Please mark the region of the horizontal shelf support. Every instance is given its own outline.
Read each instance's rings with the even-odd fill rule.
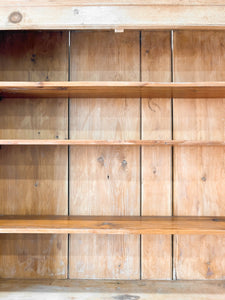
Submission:
[[[194,141],[188,140],[129,140],[125,141],[115,140],[70,140],[48,139],[49,140],[29,139],[0,139],[0,146],[7,145],[12,145],[17,146],[21,145],[26,146],[40,146],[44,145],[49,146],[53,145],[66,146],[70,145],[73,146],[94,146],[92,145],[101,146],[225,146],[225,141],[209,141],[192,140]]]
[[[40,233],[69,234],[81,234],[85,233],[98,234],[163,234],[167,235],[174,234],[225,234],[225,217],[141,217],[131,216],[127,217],[121,216],[117,217],[107,216],[2,216],[0,219],[0,233],[29,233],[36,234]]]
[[[69,299],[73,299],[85,300],[90,299],[94,300],[107,299],[131,299],[147,300],[168,299],[178,300],[183,299],[196,299],[219,300],[224,299],[225,289],[225,280],[185,280],[187,281],[179,280],[92,280],[69,279],[65,280],[49,279],[38,279],[34,280],[26,279],[0,279],[0,299],[7,299],[15,300],[22,299],[39,299],[39,298],[52,300],[53,299],[62,300]]]
[[[81,82],[78,81],[70,82],[2,82],[0,84],[0,97],[19,98],[60,98],[65,97],[88,98],[225,98],[225,82],[211,82],[173,83],[145,82],[94,81],[90,82],[85,81]]]

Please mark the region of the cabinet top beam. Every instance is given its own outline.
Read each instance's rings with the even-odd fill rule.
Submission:
[[[110,29],[114,30],[133,29],[225,29],[225,1],[215,0],[208,1],[206,0],[158,0],[160,1],[152,0],[126,0],[80,1],[82,0],[50,1],[39,0],[33,1],[29,0],[20,1],[10,0],[6,1],[0,0],[0,30],[7,30],[52,29],[56,30],[65,29]]]

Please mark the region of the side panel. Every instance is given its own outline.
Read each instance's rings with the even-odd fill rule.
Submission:
[[[67,147],[5,146],[0,149],[0,214],[9,215],[66,215],[68,210],[68,187],[67,182],[68,166]],[[10,81],[15,80],[22,81],[67,80],[68,72],[68,33],[56,32],[0,32],[0,80]],[[67,235],[0,235],[0,278],[67,278]],[[68,132],[67,124],[68,104],[66,99],[1,99],[0,104],[0,138],[5,139],[9,138],[20,139],[57,138],[62,139],[67,138]]]
[[[70,152],[70,215],[140,215],[140,152],[139,147],[94,147],[71,147]],[[140,75],[140,61],[139,32],[126,32],[122,34],[116,34],[112,32],[71,32],[71,80],[92,80],[139,81]],[[101,278],[124,279],[138,279],[140,275],[140,236],[125,235],[121,236],[93,235],[72,235],[70,239],[70,278]],[[140,99],[71,99],[70,108],[70,139],[140,139]]]
[[[225,149],[222,147],[176,147],[174,154],[174,215],[224,216],[225,212],[224,198],[225,166]],[[225,81],[225,32],[211,31],[207,32],[201,31],[192,32],[188,31],[178,31],[174,33],[174,81]],[[176,236],[174,245],[175,263],[174,276],[178,279],[223,279],[225,275],[225,237],[205,235],[199,236],[193,236]],[[174,99],[174,139],[225,140],[225,99]]]

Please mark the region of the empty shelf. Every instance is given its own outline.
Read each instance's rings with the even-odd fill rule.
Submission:
[[[137,299],[141,300],[146,299],[150,300],[165,299],[181,300],[182,299],[196,299],[219,300],[224,299],[225,289],[225,280],[196,280],[198,281],[188,280],[184,281],[180,280],[107,280],[68,279],[66,280],[58,279],[38,279],[34,280],[28,279],[0,279],[0,299],[6,299],[16,300],[29,299],[36,300],[41,298],[50,300],[57,299],[57,300],[74,299],[85,300],[90,299],[95,300],[108,299],[123,300],[121,299],[133,300]]]
[[[221,98],[225,97],[225,82],[212,82],[172,83],[139,82],[117,82],[107,81],[81,82],[77,81],[73,82],[2,82],[0,84],[0,97],[12,97],[16,98],[21,97],[42,97],[46,98],[51,97],[67,97],[90,98],[140,98],[138,97],[165,98]]]
[[[86,146],[90,145],[109,146],[148,146],[225,146],[225,141],[216,141],[186,140],[129,140],[125,141],[115,140],[70,140],[48,139],[49,140],[29,139],[0,139],[0,145],[34,145],[38,146],[45,145],[60,145],[64,146],[69,145]]]
[[[139,217],[131,216],[127,217],[95,216],[17,216],[2,216],[0,219],[0,233],[44,233],[67,234],[83,233],[102,234],[225,234],[225,217]]]

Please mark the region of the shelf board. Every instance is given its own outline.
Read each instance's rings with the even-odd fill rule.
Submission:
[[[94,145],[99,146],[225,146],[225,141],[216,141],[186,140],[129,140],[125,141],[115,140],[68,140],[50,139],[46,140],[32,139],[24,139],[26,140],[18,139],[0,139],[0,146],[7,145],[15,145],[40,146],[44,145],[48,146],[53,145],[57,146],[58,145],[65,146],[69,145],[73,146],[90,146]]]
[[[94,300],[109,299],[125,299],[154,300],[171,299],[175,300],[186,299],[195,299],[220,300],[224,299],[225,289],[225,280],[185,280],[187,281],[179,280],[92,280],[68,279],[64,280],[50,279],[38,279],[34,280],[28,279],[0,279],[0,298],[5,300],[9,299],[14,300],[30,299],[35,300],[43,299],[54,300],[76,299],[85,300],[90,299]]]
[[[0,233],[43,233],[66,234],[81,234],[85,233],[100,234],[225,234],[225,217],[144,217],[128,216],[130,217],[118,216],[67,216],[2,216],[0,219]]]
[[[123,1],[94,1],[96,0],[88,1],[67,0],[62,1],[52,0],[45,1],[41,0],[30,1],[26,0],[19,1],[11,0],[1,1],[0,18],[0,30],[83,30],[81,29],[90,30],[96,29],[105,30],[115,30],[132,29],[141,30],[146,29],[150,30],[187,29],[191,30],[196,29],[200,30],[205,29],[209,29],[213,30],[225,28],[225,22],[224,1],[212,0],[194,0],[186,0],[180,1],[176,0],[152,1],[147,0],[131,1],[121,0]]]
[[[141,98],[139,97],[152,98],[221,98],[225,97],[225,82],[208,82],[176,83],[139,82],[100,81],[88,82],[87,81],[81,82],[78,81],[72,82],[5,82],[1,81],[0,84],[0,97],[5,97],[18,98],[25,97],[30,98],[34,97],[39,98],[73,97],[82,98]]]

